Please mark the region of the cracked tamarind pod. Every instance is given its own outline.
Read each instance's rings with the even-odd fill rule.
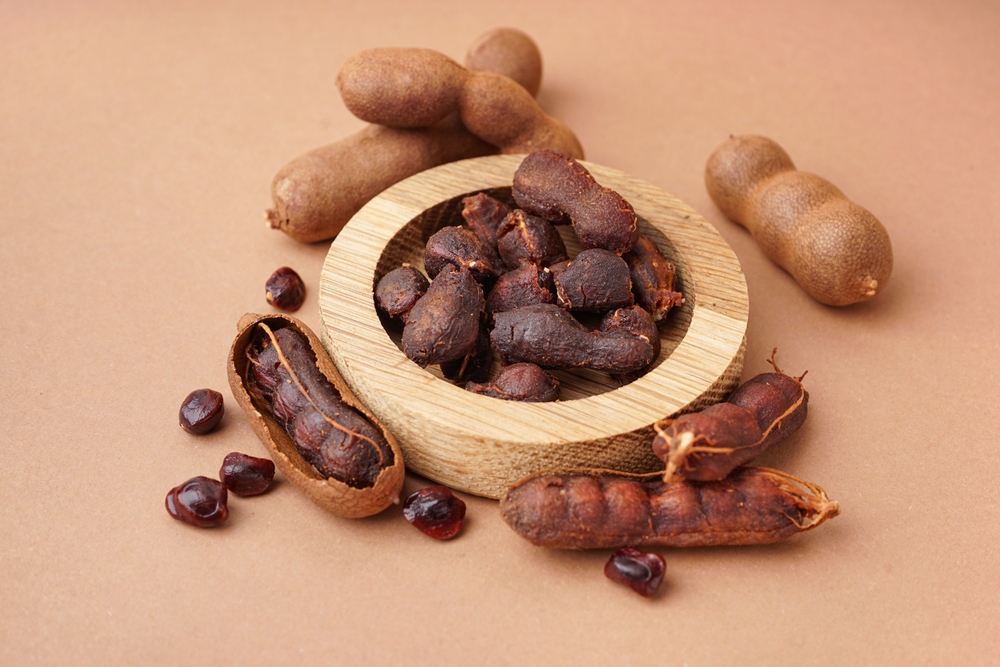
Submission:
[[[597,470],[584,470],[536,473],[515,483],[500,501],[501,518],[517,533],[537,546],[565,549],[611,549],[628,546],[689,547],[772,544],[818,526],[839,514],[839,506],[818,486],[773,469],[746,467],[719,481],[665,483],[658,473],[639,475]]]
[[[228,375],[231,389],[255,432],[271,453],[274,463],[291,483],[300,489],[314,502],[335,515],[354,518],[375,514],[398,500],[405,473],[402,454],[394,437],[358,400],[346,385],[317,336],[300,321],[285,315],[247,315],[240,320],[239,331],[230,351]]]
[[[570,156],[551,150],[539,150],[527,155],[516,171],[513,179],[512,194],[518,205],[526,211],[556,224],[569,219],[583,248],[603,248],[620,255],[631,250],[639,236],[638,219],[632,206],[618,193],[597,183],[589,171]]]
[[[773,445],[782,441],[798,430],[807,417],[808,393],[801,384],[805,374],[797,378],[786,375],[775,365],[773,352],[770,361],[776,372],[757,375],[736,389],[726,401],[711,406],[699,412],[685,414],[675,419],[658,422],[653,426],[657,434],[652,443],[653,453],[667,464],[662,478],[668,483],[683,479],[703,481],[721,480],[737,467],[749,462]]]
[[[709,195],[725,216],[747,228],[769,258],[789,273],[809,295],[822,303],[833,306],[849,305],[872,298],[885,287],[893,267],[892,247],[887,231],[874,215],[849,199],[832,183],[814,174],[798,171],[788,154],[776,143],[765,136],[732,136],[712,153],[706,165],[705,182]]]

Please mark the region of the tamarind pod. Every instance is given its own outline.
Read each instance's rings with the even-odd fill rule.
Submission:
[[[705,182],[711,198],[725,215],[748,229],[768,257],[788,272],[812,298],[828,305],[842,306],[870,299],[884,288],[891,274],[893,262],[891,242],[885,228],[874,215],[849,199],[833,184],[817,175],[797,171],[788,154],[772,140],[758,136],[732,137],[713,152],[706,165]]]
[[[398,500],[405,474],[403,455],[395,438],[353,394],[342,378],[316,334],[297,319],[283,314],[258,315],[246,314],[239,321],[237,335],[230,349],[228,364],[228,376],[233,395],[284,477],[320,507],[338,516],[355,518],[376,514]]]
[[[367,122],[399,128],[426,127],[438,122],[457,108],[459,91],[469,74],[466,69],[440,52],[425,48],[388,47],[364,50],[348,58],[338,72],[336,83],[346,107],[357,117]]]
[[[357,117],[368,122],[398,128],[422,127],[439,121],[457,109],[464,124],[472,133],[506,153],[525,153],[548,148],[575,158],[583,158],[582,146],[570,129],[544,112],[529,91],[509,77],[493,72],[469,71],[443,54],[428,49],[389,47],[363,51],[349,58],[338,73],[336,83],[346,106]]]
[[[530,36],[517,29],[502,27],[490,30],[478,37],[468,49],[463,65],[470,71],[487,71],[505,75],[525,88],[533,97],[537,96],[541,84],[543,67],[540,50]]]
[[[421,171],[456,160],[494,154],[496,149],[468,132],[454,115],[429,128],[403,129],[371,125],[337,142],[310,151],[292,160],[276,174],[271,188],[274,207],[266,212],[267,224],[274,229],[279,229],[298,241],[309,243],[333,238],[365,204],[385,189]]]
[[[818,486],[773,469],[745,467],[721,481],[664,483],[657,473],[637,475],[597,470],[585,470],[537,473],[515,483],[500,501],[501,517],[517,533],[537,546],[566,549],[618,548],[624,546],[693,547],[771,544],[818,526],[839,513],[839,506]]]
[[[485,141],[500,148],[503,154],[526,153],[548,149],[576,159],[584,159],[584,151],[575,134],[564,124],[545,113],[530,94],[517,83],[505,76],[490,72],[474,72],[466,79],[459,96],[459,112],[463,123],[471,132]]]
[[[793,378],[779,371],[756,376],[742,385],[724,402],[713,405],[699,412],[685,414],[673,420],[663,420],[653,425],[656,435],[652,443],[653,453],[667,463],[662,478],[668,483],[681,479],[711,481],[723,479],[734,469],[751,461],[771,446],[787,438],[801,426],[807,415],[808,395],[799,378]]]

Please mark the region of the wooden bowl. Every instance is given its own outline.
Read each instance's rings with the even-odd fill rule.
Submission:
[[[510,202],[510,185],[523,154],[468,159],[424,171],[384,191],[357,213],[333,242],[322,270],[320,286],[321,337],[342,376],[355,394],[398,439],[408,469],[458,490],[498,499],[514,481],[540,469],[584,466],[642,473],[663,468],[651,451],[652,425],[658,420],[718,402],[738,385],[742,371],[748,314],[747,286],[737,258],[718,232],[692,208],[651,184],[608,167],[582,162],[600,184],[618,191],[638,212],[641,232],[653,240],[678,269],[678,289],[686,296],[683,307],[671,311],[660,327],[662,352],[649,373],[622,387],[605,374],[585,371],[555,372],[561,383],[561,400],[550,403],[520,403],[474,394],[444,379],[436,367],[421,369],[398,348],[399,332],[383,325],[374,307],[373,287],[384,274],[406,261],[421,270],[423,248],[429,236],[442,226],[461,224],[462,197],[482,191]],[[559,226],[571,257],[581,249],[570,226]]]

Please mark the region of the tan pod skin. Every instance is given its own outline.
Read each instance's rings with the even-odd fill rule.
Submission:
[[[496,153],[497,149],[476,137],[463,127],[456,114],[428,128],[405,129],[371,125],[339,141],[310,151],[292,160],[279,171],[272,182],[272,198],[275,206],[266,212],[266,220],[269,227],[283,231],[297,241],[306,243],[322,241],[336,236],[348,221],[370,200],[385,189],[416,173],[449,162]]]
[[[851,201],[833,184],[818,176],[796,170],[790,156],[777,144],[764,136],[733,136],[713,152],[706,165],[705,180],[708,193],[724,215],[748,229],[769,258],[791,274],[809,295],[826,305],[843,306],[870,299],[885,287],[892,271],[893,259],[891,243],[885,228],[870,212]]]
[[[358,518],[374,515],[394,503],[398,503],[405,472],[403,456],[396,440],[354,395],[341,377],[318,337],[300,321],[290,316],[279,314],[266,315],[246,314],[239,320],[237,336],[231,348],[228,369],[229,383],[234,396],[246,415],[254,431],[267,448],[276,466],[286,478],[316,504],[335,515],[347,518]],[[315,356],[319,370],[337,389],[343,402],[362,413],[381,433],[393,452],[393,464],[382,469],[373,486],[365,488],[356,488],[332,478],[326,478],[302,458],[285,429],[277,423],[266,408],[257,405],[246,388],[247,360],[246,347],[258,323],[263,323],[272,329],[292,327],[305,336]]]

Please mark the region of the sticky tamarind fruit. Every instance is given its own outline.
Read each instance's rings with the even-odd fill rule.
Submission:
[[[887,231],[874,215],[849,199],[833,184],[814,174],[798,171],[788,154],[775,142],[761,135],[731,136],[712,153],[706,165],[705,180],[708,193],[724,215],[748,229],[768,257],[788,272],[810,296],[827,305],[843,306],[871,299],[884,288],[891,274],[893,263],[892,247]]]
[[[602,248],[620,255],[631,250],[639,238],[638,219],[633,207],[618,193],[597,183],[589,171],[571,155],[545,149],[535,151],[526,156],[515,172],[512,187],[512,195],[519,207],[532,214],[555,223],[570,221],[583,248]]]
[[[667,464],[662,479],[668,484],[679,480],[710,481],[721,480],[737,467],[749,462],[773,445],[784,440],[799,429],[806,419],[809,396],[802,383],[804,375],[797,378],[786,375],[775,365],[773,352],[769,361],[776,372],[757,375],[740,386],[724,401],[710,406],[706,409],[654,424],[656,435],[652,443],[653,453]]]
[[[814,528],[839,514],[839,506],[818,486],[773,469],[746,466],[721,481],[664,483],[658,472],[640,475],[597,470],[584,470],[536,473],[515,483],[500,501],[501,518],[517,533],[537,546],[564,549],[616,548],[626,546],[691,547],[771,544]]]
[[[524,362],[534,363],[544,368],[564,369],[581,368],[618,373],[630,373],[648,367],[654,360],[654,345],[648,338],[628,328],[617,329],[604,332],[591,332],[563,308],[552,303],[537,303],[494,314],[494,327],[490,335],[493,348],[505,364]]]
[[[583,150],[577,138],[568,127],[545,113],[526,89],[501,73],[469,71],[442,54],[424,49],[401,47],[387,47],[366,50],[354,55],[345,62],[337,76],[336,83],[346,106],[357,117],[367,122],[394,127],[417,127],[439,120],[454,111],[458,112],[464,125],[472,134],[499,148],[501,153],[523,153],[548,148],[575,158],[583,159]]]
[[[398,500],[405,473],[402,453],[394,437],[351,392],[316,335],[300,321],[288,315],[261,315],[247,314],[239,321],[237,334],[230,351],[228,370],[230,387],[252,428],[269,451],[276,466],[288,480],[322,508],[338,516],[356,518],[376,514]]]

